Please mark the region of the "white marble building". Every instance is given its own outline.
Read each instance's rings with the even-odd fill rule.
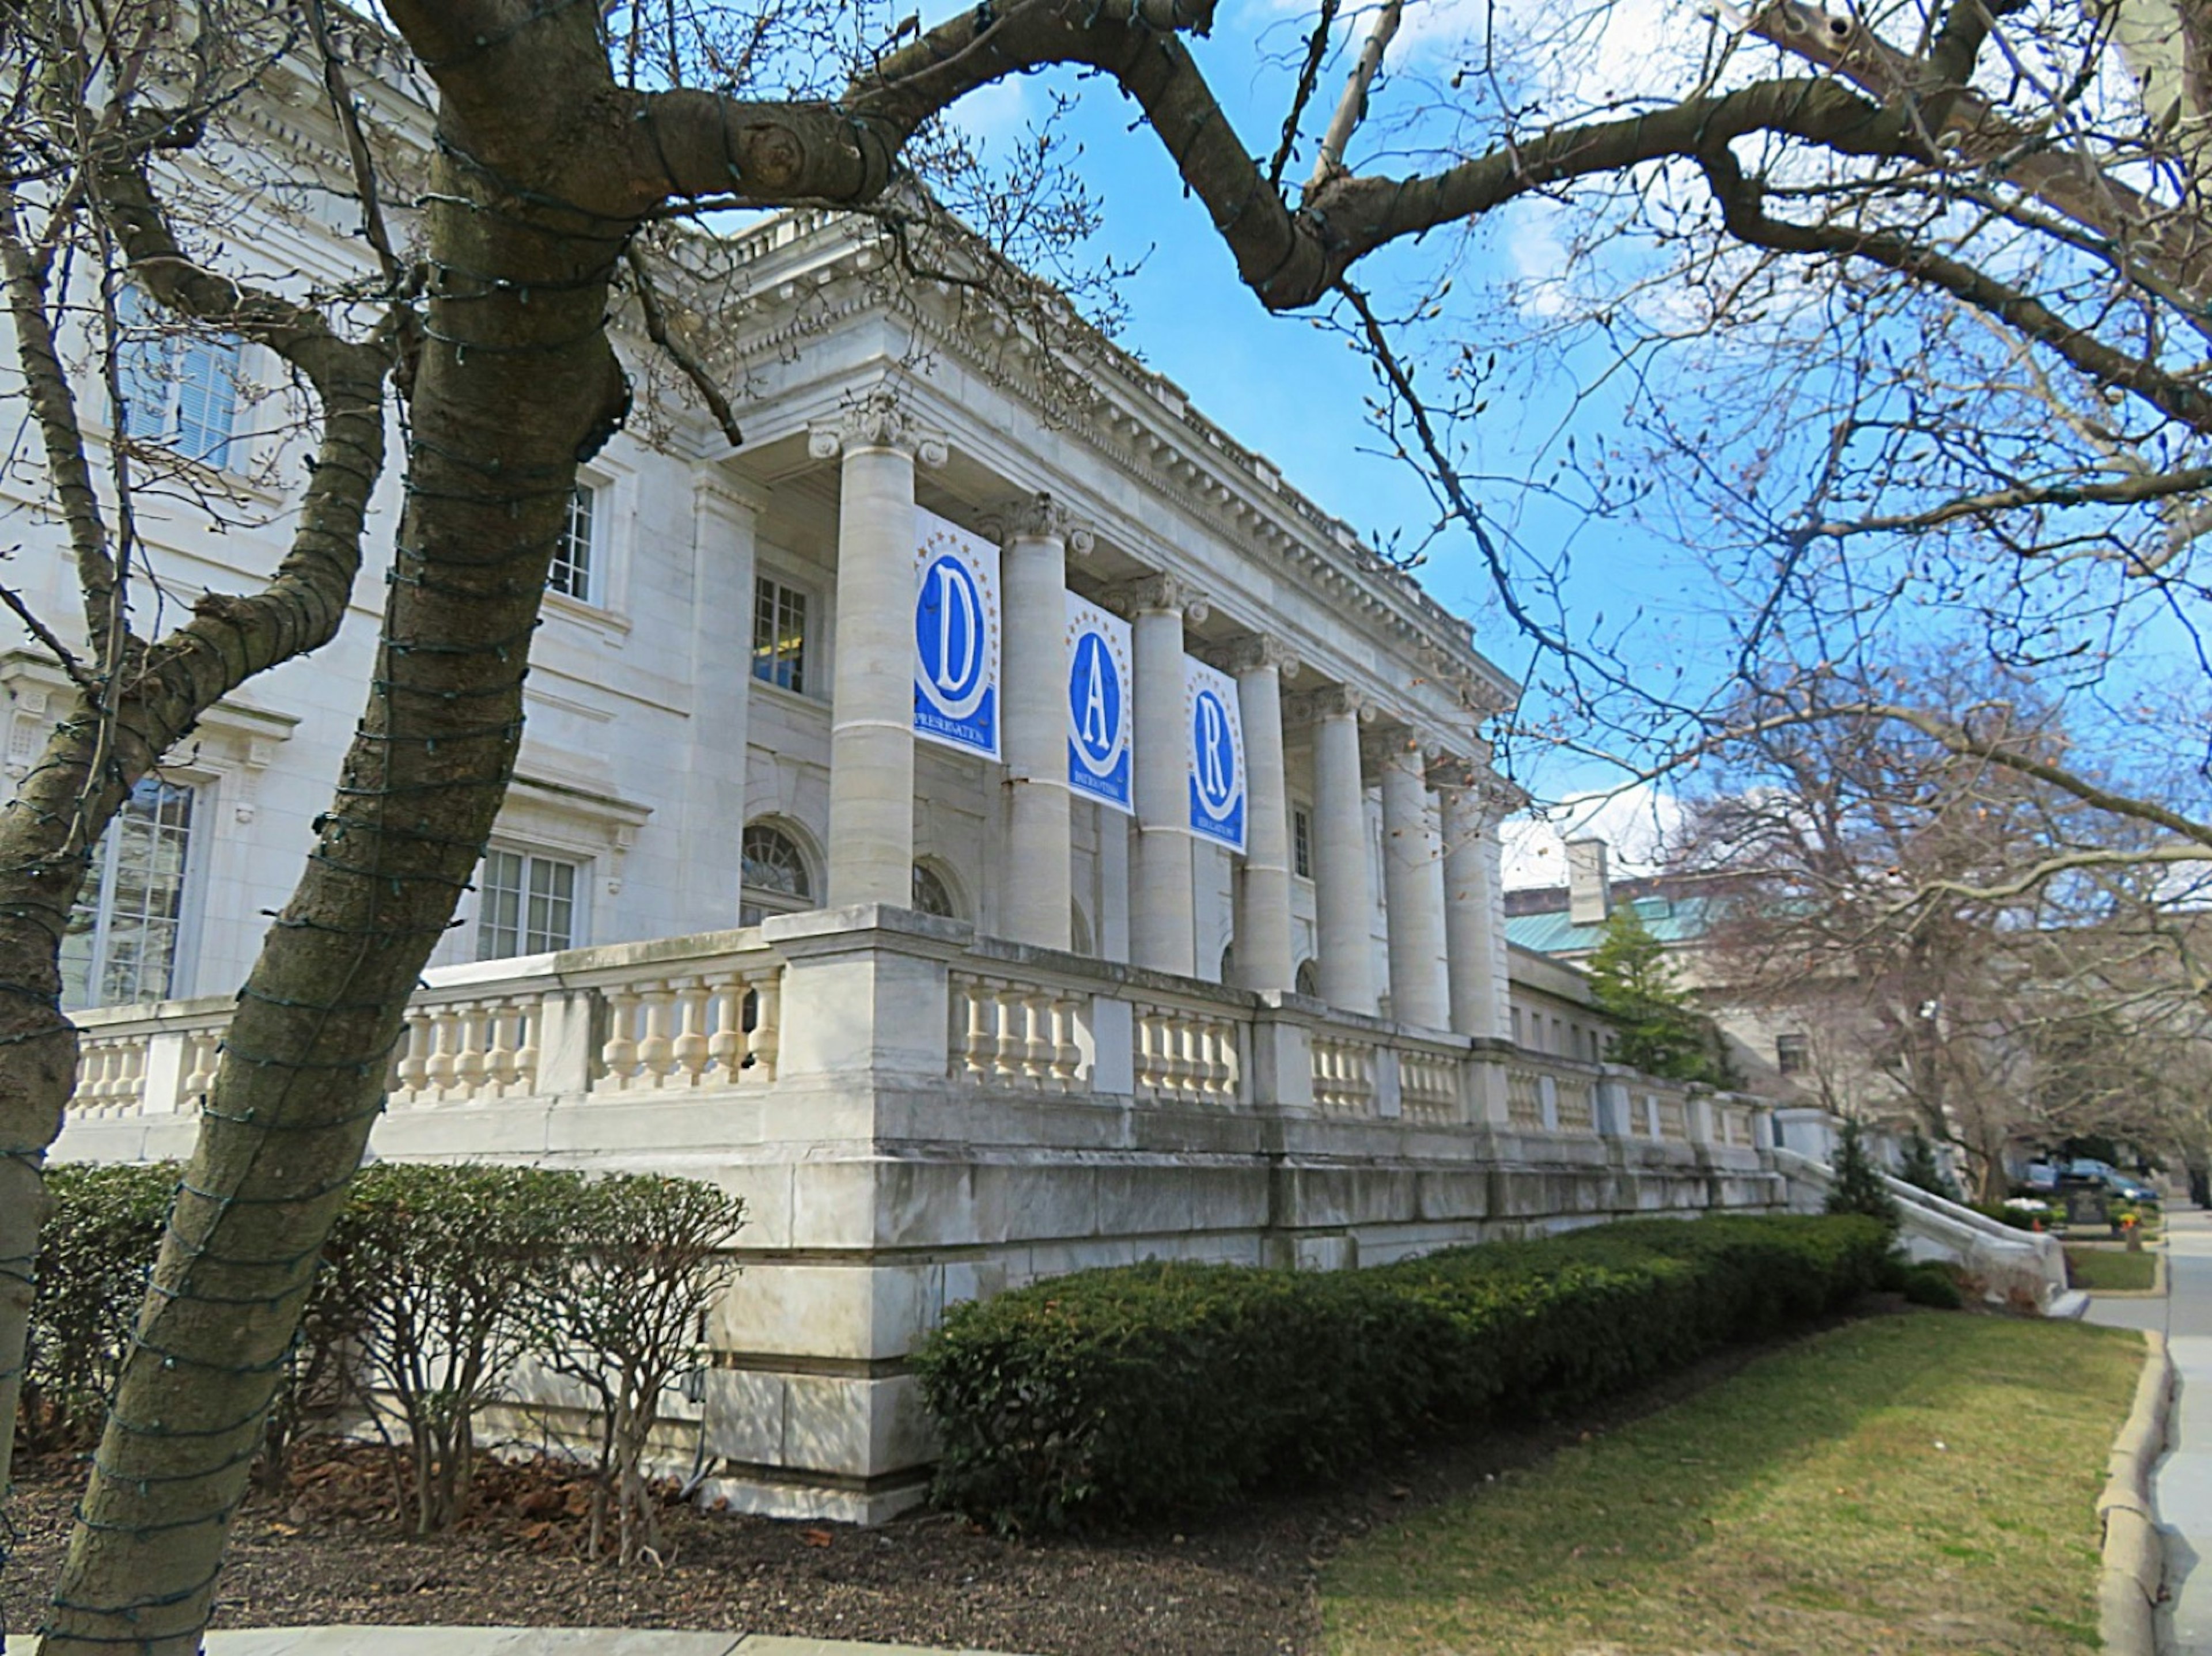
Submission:
[[[1514,693],[1455,619],[1147,369],[1102,346],[1083,409],[1039,392],[1020,352],[929,290],[890,303],[871,241],[844,221],[793,213],[744,233],[726,311],[745,384],[744,450],[685,416],[619,437],[588,466],[534,652],[521,761],[484,866],[416,1007],[374,1153],[666,1168],[717,1180],[747,1198],[746,1271],[716,1321],[679,1453],[709,1464],[707,1494],[763,1510],[874,1519],[917,1499],[931,1452],[907,1356],[948,1301],[1079,1266],[1161,1256],[1336,1265],[1621,1213],[1779,1202],[1759,1107],[1649,1080],[1512,1034],[1516,999],[1534,1028],[1582,999],[1574,974],[1538,961],[1514,983],[1502,925],[1498,818],[1516,797],[1490,773],[1480,721]],[[58,1156],[119,1159],[181,1153],[232,995],[298,870],[364,695],[400,482],[385,478],[354,611],[332,646],[264,676],[210,718],[111,832],[68,953],[85,1055]],[[142,429],[189,452],[228,524],[173,494],[140,506],[163,604],[254,580],[275,562],[295,455],[251,393],[273,365],[217,343],[163,347]],[[996,758],[916,737],[917,551],[931,538],[996,555],[996,621],[963,638],[998,656]],[[1125,623],[1133,813],[1099,802],[1071,768],[1070,599]],[[21,458],[0,480],[25,597],[60,624],[78,610],[37,477]],[[1241,737],[1242,852],[1194,828],[1215,784],[1193,755],[1193,687],[1212,682]],[[1,658],[9,767],[20,776],[59,705],[60,675],[21,640]],[[352,255],[335,226],[271,197],[271,235],[302,268],[336,276]]]

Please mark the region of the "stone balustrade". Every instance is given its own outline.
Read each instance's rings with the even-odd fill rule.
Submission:
[[[1763,1106],[1629,1071],[1340,1012],[1290,992],[1257,992],[982,937],[960,923],[866,905],[773,918],[758,927],[435,970],[410,1007],[372,1146],[380,1157],[663,1170],[713,1179],[748,1202],[742,1272],[710,1320],[697,1452],[702,1496],[749,1510],[872,1521],[913,1502],[933,1455],[908,1363],[915,1344],[951,1301],[1088,1265],[1174,1258],[1335,1267],[1627,1214],[1774,1206],[1784,1198]],[[81,1083],[56,1153],[67,1160],[140,1160],[186,1154],[232,1004],[227,998],[84,1013]]]

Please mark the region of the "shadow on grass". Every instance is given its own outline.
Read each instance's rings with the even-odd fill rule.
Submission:
[[[2113,1331],[1974,1316],[1920,1314],[1857,1323],[1761,1359],[1705,1393],[1352,1547],[1327,1572],[1322,1588],[1330,1649],[1346,1653],[1708,1651],[1824,1652],[1960,1650],[2047,1653],[2094,1647],[2094,1495],[2140,1360],[2140,1342]]]

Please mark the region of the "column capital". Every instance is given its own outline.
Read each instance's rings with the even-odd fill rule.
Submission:
[[[981,519],[982,530],[1003,546],[1018,539],[1049,539],[1060,541],[1067,553],[1079,558],[1088,556],[1096,543],[1092,529],[1076,521],[1072,512],[1047,491],[1006,495],[987,507]]]
[[[830,419],[809,422],[808,451],[814,459],[829,459],[855,450],[873,448],[895,450],[908,454],[923,466],[936,467],[945,464],[949,449],[945,434],[920,426],[896,392],[879,385],[851,399]]]
[[[1508,779],[1486,768],[1471,776],[1463,769],[1456,770],[1450,778],[1431,778],[1448,806],[1456,804],[1474,811],[1487,831],[1515,811],[1526,807],[1531,799],[1528,792]]]
[[[1129,617],[1141,612],[1180,611],[1186,622],[1203,622],[1211,612],[1207,598],[1194,585],[1179,576],[1165,572],[1157,572],[1123,583],[1103,594],[1102,602],[1117,613]]]
[[[1285,699],[1285,719],[1286,723],[1313,723],[1328,718],[1351,717],[1364,724],[1372,722],[1376,713],[1375,703],[1364,693],[1347,684],[1325,685]]]
[[[1405,723],[1377,719],[1362,732],[1362,755],[1364,764],[1376,768],[1395,763],[1410,768],[1426,780],[1427,773],[1439,751],[1419,730]]]
[[[1256,634],[1235,641],[1219,652],[1215,664],[1235,676],[1262,668],[1274,668],[1284,679],[1297,676],[1302,664],[1297,655],[1279,639],[1262,634]]]

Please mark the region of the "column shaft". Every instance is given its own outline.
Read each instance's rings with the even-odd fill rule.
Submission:
[[[741,830],[745,819],[756,525],[756,510],[719,478],[707,472],[695,481],[690,664],[691,696],[682,794],[679,931],[734,924],[741,882]],[[744,646],[732,648],[728,623],[732,613],[740,618]]]
[[[1174,607],[1139,607],[1132,621],[1134,649],[1133,789],[1138,822],[1130,875],[1130,956],[1136,966],[1194,976],[1194,882],[1188,784],[1188,734],[1184,730],[1183,619],[1180,603]]]
[[[1370,942],[1375,900],[1367,847],[1364,784],[1357,714],[1348,710],[1320,713],[1314,728],[1316,877],[1319,943],[1317,967],[1322,998],[1330,1005],[1370,1016],[1377,1010]]]
[[[832,907],[872,902],[905,907],[911,902],[914,845],[913,629],[915,539],[914,458],[899,448],[847,445],[842,464],[830,810],[828,901]]]
[[[1393,1016],[1399,1022],[1437,1029],[1448,1028],[1449,1002],[1444,960],[1444,899],[1440,847],[1429,816],[1425,757],[1418,746],[1394,744],[1382,764],[1385,899]]]
[[[1065,950],[1072,946],[1071,792],[1067,783],[1066,553],[1060,536],[1015,534],[1006,541],[1000,571],[1006,617],[1004,632],[1004,747],[1008,816],[1008,872],[1002,934],[1016,942]]]
[[[1504,936],[1501,873],[1502,852],[1496,816],[1476,789],[1449,789],[1443,796],[1445,908],[1452,1030],[1463,1034],[1504,1040],[1510,1033],[1509,968]]]
[[[1237,674],[1247,767],[1247,852],[1236,887],[1234,947],[1238,985],[1259,992],[1288,992],[1295,987],[1295,964],[1291,943],[1290,844],[1279,661],[1262,652]]]

